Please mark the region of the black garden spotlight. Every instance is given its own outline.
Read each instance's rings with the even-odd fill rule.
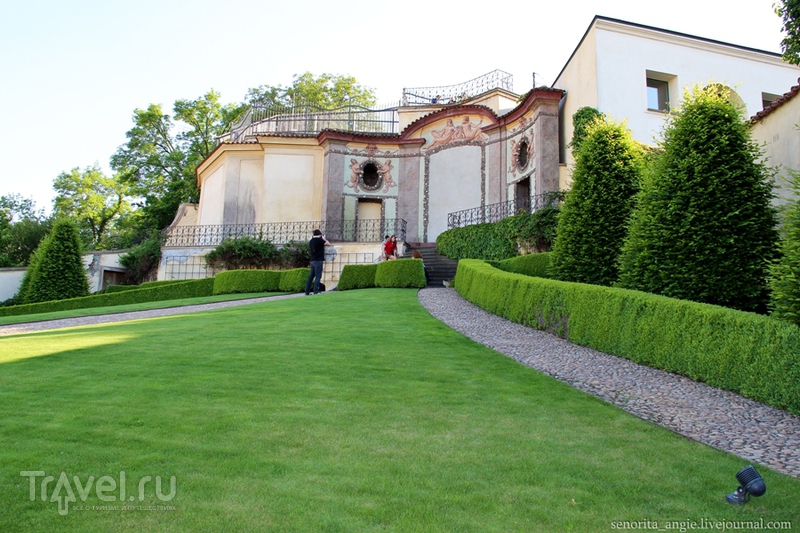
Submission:
[[[726,501],[731,504],[738,505],[742,505],[750,500],[750,495],[758,497],[762,496],[766,491],[766,486],[764,480],[752,465],[748,466],[740,470],[736,475],[737,480],[739,481],[740,485],[734,493],[726,494]]]

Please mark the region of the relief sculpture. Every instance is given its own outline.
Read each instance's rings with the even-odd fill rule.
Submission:
[[[484,141],[488,139],[488,136],[482,132],[481,126],[483,122],[482,117],[478,124],[472,124],[469,116],[465,116],[459,126],[454,125],[453,120],[448,118],[445,125],[442,129],[430,131],[434,140],[427,148],[428,150],[432,148],[449,144],[458,141]]]

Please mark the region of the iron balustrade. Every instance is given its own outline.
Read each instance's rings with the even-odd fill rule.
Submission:
[[[448,229],[453,229],[475,224],[496,222],[517,214],[529,214],[543,208],[559,205],[563,197],[563,192],[550,192],[530,197],[525,197],[507,201],[450,213],[448,215]]]
[[[501,70],[495,70],[488,73],[457,85],[430,87],[404,88],[401,105],[406,106],[441,104],[439,105],[455,104],[486,92],[492,89],[499,88],[513,92],[513,75]]]
[[[311,236],[314,229],[320,229],[332,243],[341,242],[381,242],[386,234],[397,236],[398,240],[405,242],[407,222],[402,219],[366,219],[362,220],[286,222],[250,224],[178,226],[165,231],[164,246],[169,247],[217,246],[227,239],[233,239],[247,236],[267,240],[278,246],[292,241],[307,241]]]
[[[230,132],[217,138],[217,144],[225,142],[239,142],[250,136],[261,134],[288,133],[317,134],[324,130],[341,130],[351,132],[390,134],[399,133],[399,119],[396,105],[380,109],[371,109],[353,105],[331,110],[303,104],[296,104],[287,106],[252,106],[239,123],[233,126]]]

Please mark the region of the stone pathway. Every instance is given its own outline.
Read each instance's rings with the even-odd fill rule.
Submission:
[[[640,418],[653,422],[688,438],[731,453],[789,475],[800,477],[800,417],[745,398],[737,394],[713,388],[685,377],[639,365],[628,360],[576,345],[550,334],[517,324],[487,312],[465,300],[454,289],[432,288],[419,291],[419,301],[435,317],[471,339],[583,391],[609,402]]]
[[[722,391],[677,375],[639,365],[627,360],[576,345],[547,333],[519,325],[485,311],[461,298],[454,289],[432,288],[419,291],[419,301],[432,315],[454,329],[480,343],[572,386],[611,403],[640,418],[653,422],[691,439],[731,453],[789,475],[800,477],[800,418],[726,391]],[[187,313],[303,296],[299,294],[293,294],[152,310],[92,316],[0,326],[0,336],[68,327],[115,322]]]

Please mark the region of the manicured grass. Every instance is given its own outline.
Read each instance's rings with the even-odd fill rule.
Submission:
[[[167,308],[218,302],[224,301],[280,295],[285,293],[265,293],[250,293],[228,294],[194,298],[188,298],[123,305],[88,308],[45,313],[41,313],[0,317],[0,325],[4,325],[31,322],[106,314]]]
[[[735,472],[748,463],[640,420],[468,340],[435,320],[418,304],[414,290],[371,289],[284,300],[201,313],[0,338],[0,531],[105,531],[458,532],[611,531],[613,521],[759,520],[800,522],[800,481],[759,467],[768,484],[767,494],[738,509],[724,503],[724,494],[736,488]],[[62,471],[84,484],[90,475],[118,477],[125,470],[127,494],[137,494],[137,483],[145,476],[177,477],[175,499],[160,503],[151,484],[141,504],[175,506],[175,511],[75,510],[78,505],[118,505],[99,501],[94,490],[62,517],[53,501],[29,500],[29,481],[20,471],[43,471],[57,479],[50,484],[49,498]]]

